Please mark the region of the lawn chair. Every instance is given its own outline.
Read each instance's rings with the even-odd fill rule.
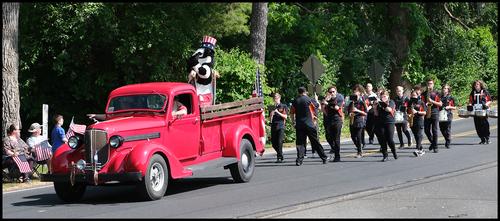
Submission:
[[[47,165],[49,160],[51,156],[52,155],[51,150],[49,147],[45,147],[41,145],[35,145],[33,154],[34,156],[35,161],[33,171],[39,178],[40,176],[40,174],[44,171],[41,169],[43,169],[43,165]],[[42,170],[42,171],[38,171],[41,170]]]

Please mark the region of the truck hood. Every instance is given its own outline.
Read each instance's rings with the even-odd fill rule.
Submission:
[[[127,131],[136,131],[144,129],[163,127],[166,127],[165,121],[163,116],[128,116],[126,117],[122,117],[96,123],[88,127],[91,128],[104,130],[108,132],[108,134],[114,134],[118,132]]]

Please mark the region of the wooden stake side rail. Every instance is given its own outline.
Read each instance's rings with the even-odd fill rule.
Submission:
[[[202,114],[201,115],[202,120],[210,119],[212,118],[225,116],[239,113],[243,113],[256,110],[263,109],[264,107],[263,102],[263,98],[257,97],[258,98],[253,98],[241,101],[237,101],[216,105],[206,107],[202,107],[201,110]]]

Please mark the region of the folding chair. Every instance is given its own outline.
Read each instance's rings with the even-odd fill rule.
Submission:
[[[48,159],[49,159],[51,155],[51,151],[50,148],[44,147],[40,145],[37,145],[34,147],[35,151],[33,152],[35,160],[33,168],[33,172],[39,177],[41,176],[39,175],[43,172],[43,166],[48,164]],[[41,170],[42,170],[42,171],[38,171]]]

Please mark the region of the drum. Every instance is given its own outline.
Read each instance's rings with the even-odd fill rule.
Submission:
[[[487,115],[487,111],[485,110],[475,110],[474,113],[475,116],[478,117],[486,117]]]
[[[439,113],[439,122],[447,122],[448,120],[448,115],[447,111],[443,109],[443,111],[442,109]]]
[[[494,118],[498,118],[498,114],[497,110],[489,110],[487,113],[488,117]]]
[[[466,110],[469,111],[469,112],[474,110],[472,105],[468,105]]]
[[[403,123],[404,119],[404,117],[403,112],[399,111],[396,111],[395,114],[395,122],[396,124],[401,123]]]
[[[458,116],[462,118],[468,118],[469,116],[469,111],[468,111],[465,109],[459,109],[458,112]]]

